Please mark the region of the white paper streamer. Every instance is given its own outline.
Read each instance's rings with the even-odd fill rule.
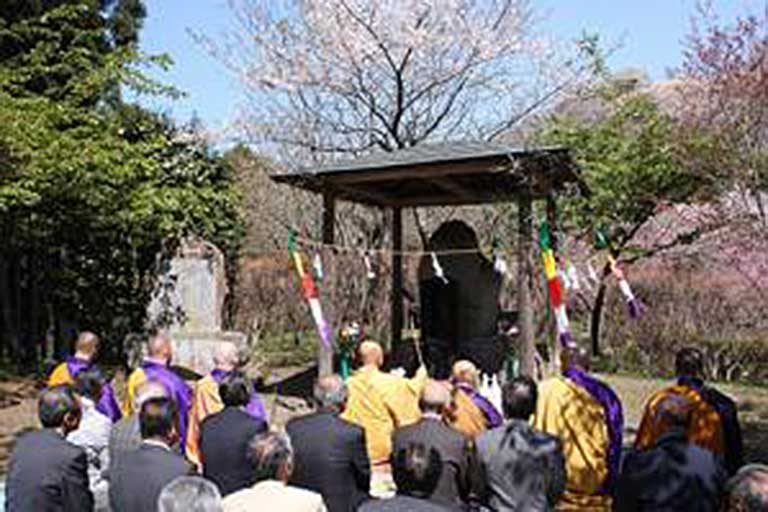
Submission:
[[[448,280],[445,275],[442,267],[435,252],[431,252],[431,258],[432,266],[435,276],[442,280],[444,283],[448,283]]]
[[[323,280],[324,276],[324,271],[321,257],[319,253],[315,253],[313,260],[313,267],[315,275],[315,278],[319,281]]]
[[[367,279],[372,280],[376,278],[376,274],[373,268],[372,262],[371,261],[370,254],[367,250],[363,255],[366,271],[366,275]]]

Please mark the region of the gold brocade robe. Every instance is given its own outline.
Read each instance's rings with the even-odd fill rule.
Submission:
[[[425,368],[420,368],[412,379],[403,378],[383,372],[374,368],[361,368],[348,381],[349,396],[347,406],[342,418],[362,427],[365,431],[368,453],[372,464],[388,463],[391,452],[391,439],[394,429],[417,422],[422,417],[418,404],[421,392],[427,380],[427,374]]]
[[[611,511],[611,497],[600,493],[600,487],[606,479],[609,471],[607,462],[609,443],[608,427],[603,407],[584,389],[564,377],[555,377],[544,381],[540,384],[536,412],[532,422],[535,429],[558,437],[562,441],[567,476],[566,489],[556,507],[557,511]]]
[[[473,402],[472,398],[460,389],[456,389],[453,394],[453,409],[450,424],[452,428],[470,438],[474,438],[488,428],[486,417],[482,410]]]
[[[691,420],[686,436],[688,441],[712,452],[719,455],[723,455],[725,450],[721,419],[716,410],[704,400],[698,391],[691,387],[683,385],[675,385],[652,394],[647,404],[640,424],[635,442],[635,448],[642,450],[647,449],[655,445],[658,438],[670,428],[657,415],[657,407],[667,397],[676,395],[684,398],[691,408]]]
[[[196,382],[191,408],[189,415],[188,427],[186,439],[186,454],[188,459],[197,465],[201,464],[199,445],[200,426],[203,420],[208,416],[222,410],[224,406],[219,393],[219,386],[210,373]]]

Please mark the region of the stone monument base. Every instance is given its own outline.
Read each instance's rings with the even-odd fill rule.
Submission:
[[[222,342],[233,342],[241,352],[247,348],[247,336],[243,333],[235,331],[205,332],[199,332],[171,331],[171,337],[173,341],[174,353],[172,364],[189,369],[203,376],[214,368],[214,362],[213,358],[218,344]]]

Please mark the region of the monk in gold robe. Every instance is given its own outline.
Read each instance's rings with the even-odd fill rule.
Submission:
[[[678,353],[675,364],[678,380],[674,385],[658,391],[649,398],[640,424],[635,442],[635,448],[641,450],[649,449],[655,445],[659,437],[670,428],[659,411],[660,405],[669,397],[681,397],[690,409],[691,420],[688,424],[686,435],[688,442],[695,444],[725,458],[727,462],[730,456],[740,458],[741,444],[741,436],[739,431],[738,447],[726,450],[726,437],[724,433],[722,417],[719,413],[715,403],[711,403],[707,400],[711,395],[698,377],[703,365],[701,353],[695,349],[685,348]],[[734,463],[734,471],[739,465]]]
[[[503,418],[500,413],[491,402],[481,395],[477,390],[479,383],[479,372],[476,366],[469,360],[459,360],[453,364],[451,381],[453,385],[451,413],[449,419],[450,426],[468,437],[473,438],[488,429],[495,428],[503,424]]]
[[[610,495],[612,484],[617,475],[623,428],[623,413],[618,398],[608,386],[587,373],[589,367],[587,353],[577,348],[564,349],[563,374],[543,381],[539,387],[539,395],[533,425],[534,429],[559,437],[562,443],[567,475],[566,489],[556,507],[557,511],[584,511],[607,512],[611,510],[612,502]]]
[[[196,383],[189,415],[186,442],[186,456],[193,463],[200,465],[199,439],[201,422],[207,417],[222,410],[224,406],[219,393],[219,386],[225,377],[236,370],[240,364],[237,346],[230,342],[220,342],[217,347],[214,357],[215,368]],[[267,421],[266,414],[262,401],[255,390],[251,390],[251,397],[244,411],[254,418]]]
[[[349,396],[347,406],[342,418],[360,426],[365,430],[367,449],[373,466],[389,463],[392,446],[391,438],[395,429],[417,422],[422,416],[418,403],[421,392],[427,381],[427,371],[423,366],[418,369],[414,378],[409,379],[381,371],[383,360],[383,350],[377,342],[365,341],[359,346],[358,353],[362,366],[348,381]]]

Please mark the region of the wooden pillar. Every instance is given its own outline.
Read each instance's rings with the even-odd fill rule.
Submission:
[[[394,352],[400,345],[402,336],[403,320],[403,308],[402,285],[403,278],[402,259],[402,211],[400,207],[392,207],[391,227],[392,231],[392,259],[391,257],[392,271],[391,304],[391,350]]]
[[[518,303],[521,352],[521,368],[523,374],[534,377],[536,373],[534,325],[533,318],[532,289],[533,280],[532,259],[532,200],[529,194],[523,194],[518,201],[518,251],[517,255],[518,265]]]
[[[331,193],[327,192],[323,194],[322,240],[324,244],[333,244],[335,239],[335,198]],[[327,376],[333,374],[333,351],[325,347],[323,343],[318,343],[317,355],[318,365],[318,376]]]

